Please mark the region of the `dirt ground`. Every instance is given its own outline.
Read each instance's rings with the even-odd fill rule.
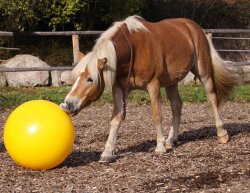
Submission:
[[[165,155],[158,155],[154,153],[156,133],[151,120],[151,109],[149,105],[128,105],[127,117],[120,130],[116,151],[117,159],[113,163],[101,165],[98,161],[108,136],[110,118],[112,110],[112,105],[94,106],[89,107],[73,118],[76,133],[74,146],[71,154],[64,163],[56,168],[46,171],[33,171],[19,167],[12,161],[5,150],[3,143],[3,126],[9,112],[2,113],[0,120],[0,192],[15,192],[19,193],[36,192],[63,192],[68,193],[79,192],[119,192],[124,193],[129,192],[212,192],[216,193],[221,192],[245,193],[250,192],[250,103],[235,103],[229,102],[224,105],[220,112],[226,128],[231,137],[230,143],[224,144],[218,144],[212,115],[208,103],[198,104],[185,104],[183,110],[182,121],[178,143],[175,149]],[[165,132],[167,134],[171,119],[171,115],[169,105],[165,105],[163,109]]]

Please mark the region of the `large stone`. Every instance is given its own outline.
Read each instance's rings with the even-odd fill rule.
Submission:
[[[240,74],[243,82],[246,83],[250,83],[250,65],[248,66],[242,66],[241,69],[241,73]]]
[[[186,85],[199,83],[199,81],[196,81],[195,77],[193,73],[189,72],[184,79],[179,82],[179,85]]]
[[[65,70],[67,71],[63,71],[61,74],[61,83],[64,85],[72,85],[72,81],[71,72],[70,70]]]
[[[5,87],[7,84],[6,78],[4,74],[5,73],[0,73],[0,88],[3,87]]]
[[[237,62],[233,62],[229,61],[229,63],[235,63],[235,65],[230,65],[226,66],[228,69],[232,71],[232,73],[236,73],[238,74],[240,78],[242,83],[250,83],[250,65],[241,66],[237,66]],[[195,77],[190,71],[185,78],[178,84],[183,85],[187,85],[191,84],[196,83],[200,84],[200,81],[198,80],[195,81]]]
[[[233,71],[233,72],[238,74],[240,77],[242,83],[249,83],[250,81],[250,67],[249,65],[241,66],[235,66],[237,65],[233,66],[233,65],[228,68]]]
[[[56,87],[61,86],[61,79],[60,75],[61,77],[61,72],[59,71],[52,71],[50,72],[51,78],[51,85]]]
[[[72,83],[71,70],[67,70],[63,71],[51,71],[51,85],[54,86],[68,85],[72,85]]]
[[[8,85],[8,86],[13,87],[20,87],[24,86],[26,87],[35,86],[48,85],[49,83],[49,72],[47,71],[30,71],[26,72],[6,72],[5,74]],[[37,57],[30,55],[17,55],[6,62],[5,67],[10,68],[20,68],[39,67],[48,67],[48,65]]]

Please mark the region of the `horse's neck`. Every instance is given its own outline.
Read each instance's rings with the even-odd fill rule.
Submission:
[[[132,43],[131,39],[131,35],[128,30],[126,26],[122,26],[121,28],[115,35],[112,39],[113,43],[114,42],[117,58],[117,71],[116,75],[117,79],[126,77],[128,74],[128,70],[130,66],[132,61],[131,60],[131,53],[134,57],[133,49],[131,50]],[[133,60],[135,59],[133,58],[132,58]]]

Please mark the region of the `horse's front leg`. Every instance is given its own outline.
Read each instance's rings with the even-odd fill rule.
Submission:
[[[165,145],[165,136],[163,135],[162,126],[162,114],[161,110],[160,93],[160,85],[158,80],[152,80],[148,86],[148,91],[150,96],[152,109],[152,118],[156,128],[157,134],[157,146],[155,150],[158,153],[163,154],[166,152]]]
[[[104,163],[113,161],[114,157],[113,153],[114,151],[117,138],[117,134],[124,116],[124,111],[123,98],[123,94],[122,90],[119,86],[115,84],[113,87],[112,92],[113,90],[113,96],[114,106],[111,124],[109,136],[107,141],[105,145],[105,148],[103,152],[99,161],[100,162]]]

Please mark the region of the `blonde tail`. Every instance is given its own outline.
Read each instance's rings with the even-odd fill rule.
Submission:
[[[225,102],[234,89],[234,87],[240,83],[239,78],[239,76],[234,72],[227,68],[226,65],[231,63],[233,62],[229,61],[223,60],[215,49],[212,42],[212,34],[206,34],[209,45],[212,60],[213,72],[213,78],[215,86],[215,89],[217,97],[217,106],[219,106]]]

